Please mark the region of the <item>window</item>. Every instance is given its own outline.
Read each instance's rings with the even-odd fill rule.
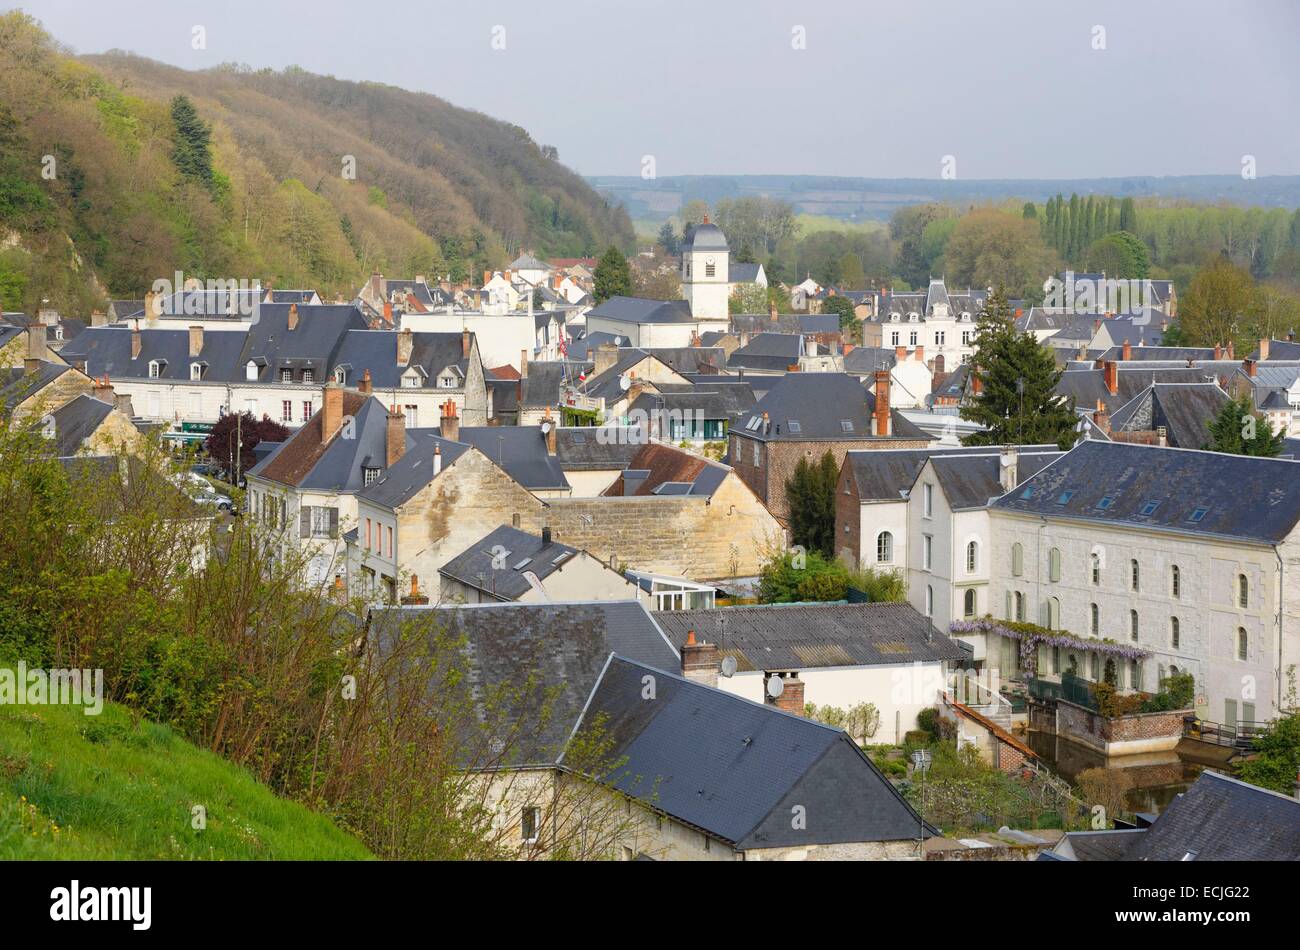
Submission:
[[[1140,567],[1137,559],[1131,559],[1131,589],[1135,592],[1140,591]]]
[[[753,446],[753,464],[758,467],[761,463],[760,454],[760,447],[758,442],[755,442]]]
[[[340,366],[335,369],[334,378],[337,383],[342,384],[346,382],[346,370],[344,366]]]
[[[918,343],[918,335],[917,331],[911,331],[909,335],[909,345],[915,347]]]
[[[895,331],[891,333],[891,345],[895,347],[899,346],[900,340],[900,336],[899,332]]]
[[[1193,523],[1198,523],[1203,520],[1204,516],[1208,513],[1208,507],[1204,506],[1198,506],[1193,511],[1189,517],[1188,520]]]
[[[1138,612],[1135,608],[1130,611],[1130,632],[1131,640],[1135,642],[1139,641],[1139,627],[1140,625]]]
[[[891,563],[893,542],[892,533],[888,531],[882,531],[877,538],[877,563]]]
[[[1138,659],[1131,659],[1129,666],[1130,688],[1137,690],[1141,688],[1141,669]]]
[[[1021,622],[1025,619],[1024,596],[1022,592],[1016,592],[1014,598],[1014,619]]]
[[[366,487],[372,484],[377,480],[379,473],[379,469],[374,467],[367,467],[363,469],[363,482]]]
[[[1023,573],[1023,546],[1018,542],[1012,545],[1011,556],[1011,572],[1013,576],[1021,576]]]
[[[282,400],[282,421],[287,423],[292,421],[292,400]]]
[[[280,374],[280,382],[283,384],[291,384],[293,381],[293,373],[292,369],[281,369]]]
[[[1099,636],[1099,606],[1095,603],[1091,603],[1089,610],[1089,630],[1091,635],[1095,636]]]
[[[387,539],[387,548],[386,552],[388,557],[394,557],[394,530],[392,526],[388,526],[386,529]]]
[[[372,540],[372,522],[370,518],[367,518],[365,522],[366,526],[365,537],[365,548],[369,550],[373,547]]]
[[[302,414],[301,418],[303,422],[307,422],[313,414],[313,402],[310,400],[305,400],[302,404]]]
[[[1054,630],[1060,629],[1060,602],[1058,598],[1054,597],[1050,597],[1047,602],[1047,625],[1049,629]]]
[[[933,612],[934,598],[932,586],[927,585],[925,597],[925,615],[928,617],[933,617]]]
[[[314,383],[314,370],[309,368],[302,369],[302,383],[306,384],[310,384]]]
[[[419,428],[419,406],[412,404],[408,404],[403,407],[407,428]]]
[[[975,589],[971,588],[966,591],[964,595],[964,615],[967,619],[976,616],[977,598]]]
[[[1056,504],[1060,506],[1066,505],[1075,494],[1075,490],[1068,490],[1063,492],[1056,500]]]
[[[1114,499],[1113,496],[1107,495],[1100,498],[1095,507],[1099,510],[1105,510],[1111,507]]]
[[[1145,516],[1149,516],[1153,514],[1159,506],[1160,502],[1156,500],[1149,500],[1143,504],[1140,510],[1140,513]]]
[[[155,360],[149,362],[148,377],[152,379],[156,379],[160,377],[161,369],[160,362]]]
[[[1097,552],[1093,552],[1091,556],[1091,577],[1093,586],[1100,586],[1101,580],[1101,555]]]
[[[1237,601],[1239,608],[1244,609],[1248,608],[1249,604],[1249,581],[1245,574],[1239,574],[1237,577]]]
[[[522,809],[521,822],[521,836],[524,843],[529,844],[537,843],[539,836],[540,810],[539,806],[527,806]]]
[[[1171,567],[1171,583],[1170,588],[1171,596],[1175,598],[1180,598],[1181,594],[1181,573],[1180,569],[1176,564]]]
[[[1243,661],[1248,660],[1248,635],[1245,627],[1239,627],[1237,631],[1237,640],[1236,647],[1237,659]]]
[[[302,511],[302,522],[305,529],[304,535],[313,538],[329,538],[337,536],[337,509],[319,506],[303,506]]]
[[[456,384],[456,378],[453,376],[444,376],[440,378],[439,383],[442,388],[455,388]]]
[[[933,537],[927,534],[923,536],[923,549],[922,553],[923,569],[928,570],[932,569],[932,543]]]
[[[969,346],[971,342],[971,331],[967,330],[963,330],[961,336],[961,342],[963,346]]]
[[[930,518],[933,514],[933,485],[926,483],[923,487],[923,517]]]
[[[1061,554],[1059,548],[1052,548],[1049,553],[1049,579],[1053,582],[1059,582],[1061,577]]]
[[[250,360],[246,365],[246,380],[255,381],[259,378],[259,371],[256,362]]]
[[[1051,652],[1051,666],[1053,674],[1060,674],[1060,646],[1053,646]]]
[[[978,542],[973,540],[968,543],[966,551],[966,567],[967,573],[974,573],[978,571],[979,565],[979,549]]]
[[[1170,645],[1172,649],[1180,649],[1180,620],[1175,616],[1170,618]]]
[[[935,345],[940,346],[944,345],[945,341],[945,333],[942,331],[936,331],[934,335],[935,339],[934,340]]]
[[[192,363],[190,367],[190,379],[193,381],[199,381],[202,376],[202,364],[198,363]]]

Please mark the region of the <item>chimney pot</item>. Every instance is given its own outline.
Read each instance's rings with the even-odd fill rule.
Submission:
[[[543,526],[541,536],[542,543],[544,547],[552,545],[552,530],[550,526],[547,526]]]
[[[1125,340],[1122,346],[1122,357],[1125,362],[1131,360],[1132,354],[1132,350],[1131,341]]]
[[[386,437],[385,441],[386,457],[386,468],[391,468],[405,453],[405,418],[400,406],[393,404],[387,416]]]
[[[291,303],[289,307],[287,319],[287,328],[290,332],[296,330],[299,322],[299,315],[297,303]]]
[[[1269,360],[1270,338],[1261,338],[1259,341],[1259,361]]]
[[[875,424],[874,429],[877,436],[891,436],[890,385],[890,370],[878,370],[875,374],[875,403],[874,414]]]
[[[324,386],[322,407],[321,426],[321,439],[322,443],[328,442],[336,433],[342,425],[342,419],[343,391],[341,386],[333,381]]]
[[[441,407],[440,426],[440,433],[441,437],[450,441],[459,441],[459,419],[457,413],[457,404],[449,397]]]
[[[138,322],[134,326],[131,332],[131,356],[132,360],[138,359],[142,350],[142,340],[141,333]]]
[[[462,329],[462,358],[468,359],[471,351],[470,332],[467,327]]]
[[[693,630],[688,632],[688,638],[681,651],[681,672],[685,678],[710,687],[717,687],[720,659],[717,645],[698,641]]]
[[[1116,395],[1118,391],[1118,364],[1113,360],[1107,360],[1103,362],[1103,373],[1105,385],[1108,392],[1112,395]]]
[[[359,392],[368,395],[372,393],[372,379],[370,370],[368,368],[364,370],[362,378],[358,386]]]

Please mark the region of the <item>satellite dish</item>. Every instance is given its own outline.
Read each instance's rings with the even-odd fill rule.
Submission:
[[[542,422],[541,427],[541,431],[545,434],[549,433],[553,425],[551,421],[547,420]]]
[[[767,682],[766,690],[769,697],[773,699],[779,698],[782,694],[784,690],[783,680],[779,677],[770,677]]]
[[[723,677],[733,677],[737,669],[737,660],[732,656],[727,656],[722,659],[720,667],[720,672]]]
[[[629,390],[631,384],[629,378],[625,376],[619,376],[619,386],[622,391],[626,391]]]

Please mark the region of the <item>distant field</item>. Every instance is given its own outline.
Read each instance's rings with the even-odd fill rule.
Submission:
[[[886,222],[875,220],[864,220],[852,221],[830,216],[803,213],[796,216],[796,220],[799,226],[799,237],[820,231],[831,231],[843,233],[869,233],[887,228]],[[654,243],[663,224],[663,220],[638,219],[633,222],[638,246]]]
[[[136,723],[127,709],[107,704],[100,716],[86,716],[80,707],[1,705],[0,710],[0,860],[251,860],[365,860],[373,857],[363,844],[340,830],[325,817],[276,796],[241,769],[179,738],[168,728],[148,722]],[[192,828],[193,808],[198,804],[206,810],[206,829]]]

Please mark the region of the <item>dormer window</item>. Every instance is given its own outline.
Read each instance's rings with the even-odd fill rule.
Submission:
[[[290,369],[281,369],[280,374],[280,382],[283,384],[291,384],[293,381],[293,371]]]
[[[190,364],[190,379],[193,381],[200,381],[202,377],[202,371],[203,367],[201,363],[195,363]]]
[[[891,322],[899,322],[901,318],[901,314],[896,311],[895,312],[891,312],[890,317]]]
[[[365,486],[369,486],[375,482],[378,478],[380,473],[380,469],[375,467],[363,467],[363,481]]]
[[[457,379],[453,376],[441,376],[439,382],[440,386],[444,388],[455,388],[457,384]]]
[[[259,369],[255,361],[250,360],[246,365],[246,380],[253,381],[258,380],[259,374]]]
[[[154,380],[161,377],[162,362],[158,360],[154,360],[149,362],[148,377]]]
[[[314,370],[309,368],[302,369],[302,382],[305,384],[310,384],[314,383]]]
[[[420,384],[420,377],[416,374],[413,373],[402,376],[402,386],[406,388],[419,388]]]
[[[910,312],[908,316],[909,322],[919,322],[919,313],[914,311]]]
[[[336,368],[334,375],[335,381],[341,385],[346,382],[346,369],[341,366]]]

